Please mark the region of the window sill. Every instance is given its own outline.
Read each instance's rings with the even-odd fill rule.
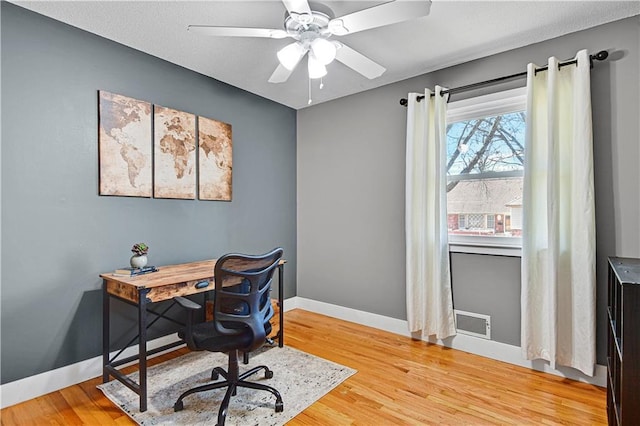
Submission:
[[[470,254],[493,255],[517,257],[521,257],[522,250],[520,245],[506,244],[495,244],[476,242],[451,242],[449,245],[449,253],[466,253]]]

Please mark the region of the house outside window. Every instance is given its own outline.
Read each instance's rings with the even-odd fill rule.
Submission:
[[[526,95],[525,87],[450,103],[447,115],[447,203],[449,240],[451,246],[466,246],[465,252],[487,252],[482,247],[494,247],[517,248],[521,247],[522,223],[522,192],[524,168],[524,153]]]

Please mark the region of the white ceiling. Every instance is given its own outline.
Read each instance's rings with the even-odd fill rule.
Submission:
[[[292,41],[288,39],[209,37],[188,32],[188,24],[269,28],[282,28],[285,10],[281,0],[243,1],[11,1],[18,5],[192,70],[296,109],[307,107],[308,83],[306,67],[299,65],[286,83],[274,84],[266,82],[277,65],[276,51]],[[314,82],[312,98],[314,104],[334,99],[402,80],[442,68],[559,36],[623,18],[640,14],[640,1],[461,1],[433,0],[430,16],[340,37],[341,41],[387,68],[381,77],[369,80],[337,61],[329,65],[322,91]],[[320,1],[339,16],[379,4],[386,1]]]

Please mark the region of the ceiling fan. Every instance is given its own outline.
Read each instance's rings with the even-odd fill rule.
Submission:
[[[324,5],[313,3],[312,7],[307,0],[282,0],[286,9],[283,29],[249,28],[200,25],[188,25],[188,31],[210,36],[245,37],[271,38],[278,39],[290,38],[295,40],[277,52],[277,56],[280,62],[268,81],[272,83],[285,83],[306,54],[308,58],[308,71],[310,79],[320,78],[327,74],[326,66],[335,59],[369,79],[377,78],[386,71],[384,67],[341,42],[333,40],[332,36],[342,36],[429,15],[431,0],[423,0],[391,1],[335,18],[332,11]]]

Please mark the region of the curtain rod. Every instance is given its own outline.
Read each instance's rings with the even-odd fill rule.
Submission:
[[[527,75],[527,71],[518,73],[475,83],[450,89],[440,91],[440,95],[442,96],[448,93],[453,94],[496,83],[512,79],[523,77]],[[607,51],[604,50],[589,56],[590,60],[590,66],[593,67],[593,61],[595,60],[602,61],[607,59],[608,55]],[[559,63],[559,67],[561,67],[577,63],[577,59],[575,59]],[[400,100],[400,105],[404,106],[408,106],[408,101],[405,97]],[[547,70],[548,69],[548,65],[536,69],[535,73]],[[425,95],[421,95],[416,98],[418,102],[424,99]],[[435,97],[435,92],[430,95]]]

